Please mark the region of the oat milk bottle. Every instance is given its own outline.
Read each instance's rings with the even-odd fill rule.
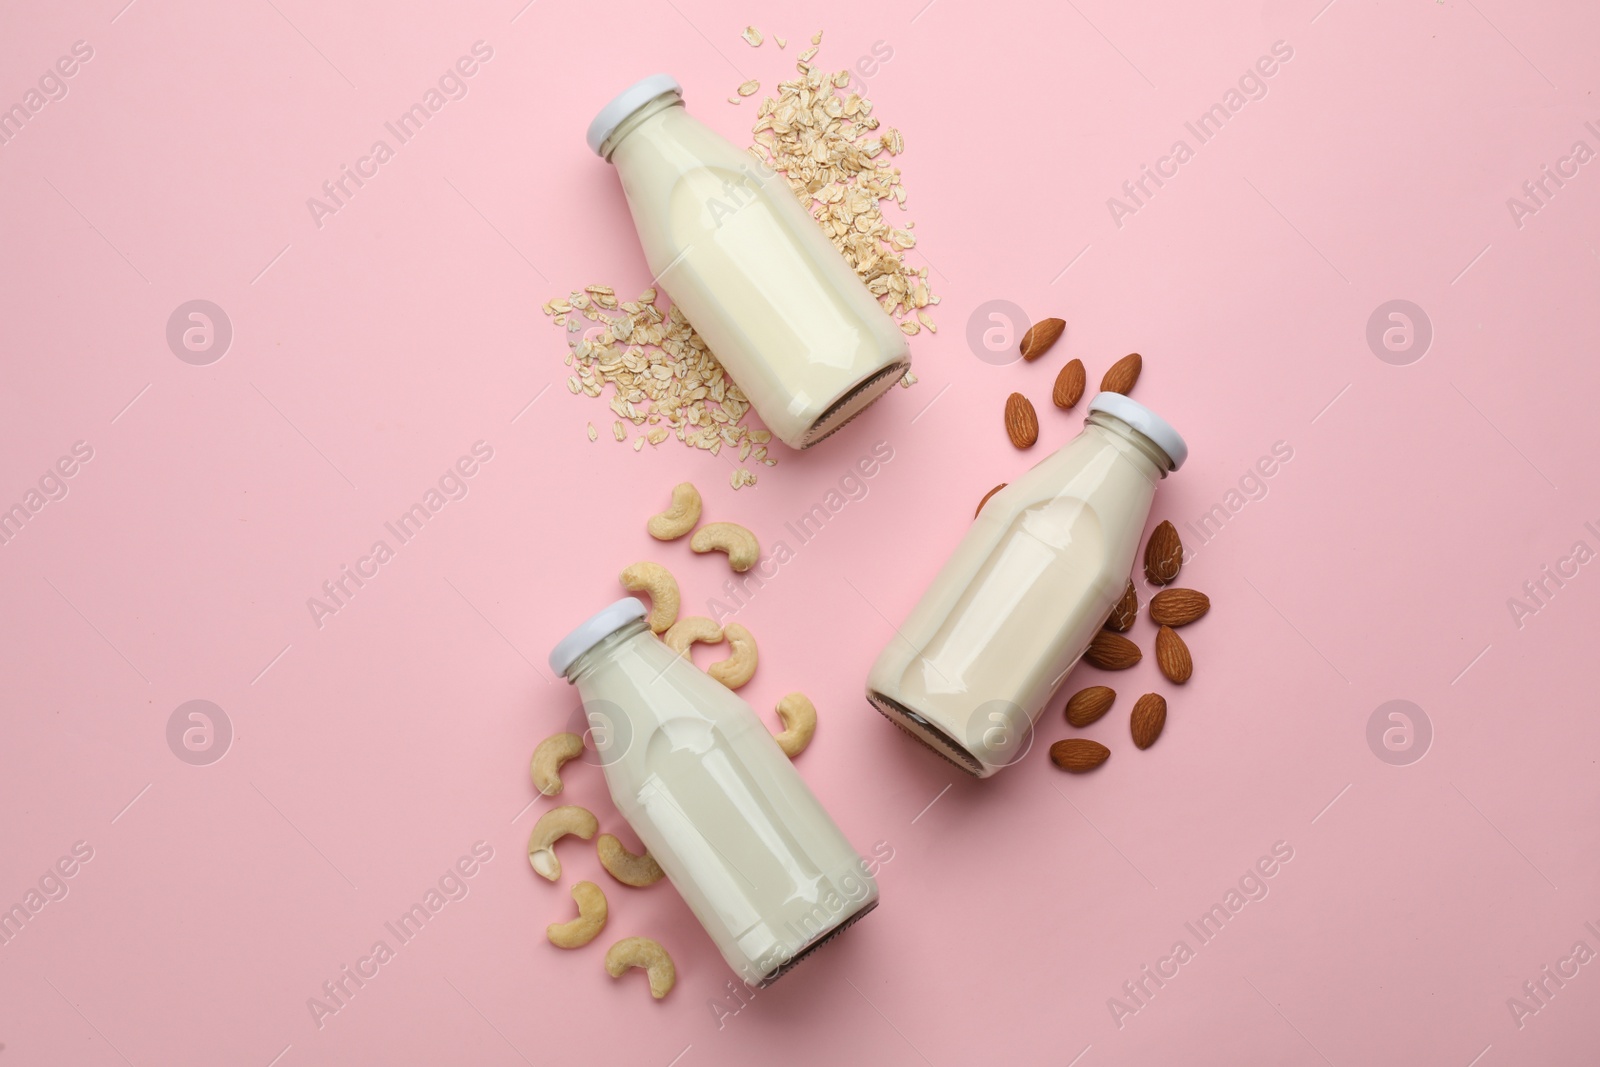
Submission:
[[[646,626],[644,605],[626,597],[598,612],[554,647],[549,665],[578,688],[613,801],[739,976],[750,986],[769,984],[834,935],[878,905],[878,889],[866,863],[851,846],[747,703],[661,642]]]
[[[616,166],[652,274],[686,316],[774,434],[792,448],[805,449],[834,432],[892,387],[911,366],[906,338],[796,198],[786,180],[686,113],[677,81],[658,74],[629,87],[600,111],[587,130],[588,145]]]
[[[1188,447],[1168,422],[1121,394],[1101,393],[1090,403],[1084,432],[992,497],[869,673],[867,699],[889,719],[974,775],[985,778],[1022,757],[1031,745],[1032,726],[1124,593],[1158,481],[1185,461]]]

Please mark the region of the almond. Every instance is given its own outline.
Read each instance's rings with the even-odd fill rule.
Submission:
[[[974,513],[974,519],[980,513],[984,505],[997,493],[1009,483],[1001,483],[987,492],[980,501]]]
[[[1139,608],[1139,601],[1134,584],[1130,578],[1121,599],[1111,612],[1104,625],[1106,629],[1121,633],[1129,630],[1137,619]]]
[[[1091,665],[1103,670],[1119,670],[1131,668],[1141,660],[1141,652],[1134,642],[1114,632],[1103,630],[1096,634],[1083,657]]]
[[[1073,695],[1067,702],[1065,708],[1065,717],[1072,726],[1081,728],[1089,725],[1101,718],[1111,707],[1115,699],[1115,690],[1105,686],[1093,686],[1081,690]]]
[[[1170,681],[1176,684],[1182,684],[1192,676],[1193,667],[1191,655],[1184,641],[1171,627],[1163,625],[1158,631],[1155,646],[1157,663],[1163,675]]]
[[[1147,693],[1137,700],[1132,710],[1130,718],[1130,729],[1134,743],[1141,750],[1149,748],[1159,737],[1164,727],[1167,711],[1167,703],[1163,697],[1154,693]]]
[[[1050,759],[1060,769],[1075,773],[1083,773],[1094,769],[1104,763],[1110,754],[1110,749],[1099,743],[1085,738],[1070,738],[1053,743],[1049,751]]]
[[[1147,543],[1144,560],[1145,574],[1151,584],[1166,585],[1177,578],[1183,559],[1183,546],[1175,527],[1168,521],[1163,521],[1156,527]]]
[[[1150,605],[1150,617],[1156,624],[1177,628],[1193,622],[1204,616],[1209,610],[1210,604],[1209,597],[1199,591],[1185,588],[1169,588],[1157,593],[1152,599]]]
[[[1126,395],[1132,391],[1140,375],[1142,367],[1142,357],[1137,353],[1132,353],[1115,362],[1103,377],[1100,388],[1104,392],[1112,392]]]
[[[1086,380],[1086,372],[1080,359],[1073,359],[1064,365],[1056,378],[1052,393],[1052,401],[1055,406],[1064,410],[1072,408],[1081,398],[1085,390]]]
[[[1005,406],[1005,428],[1012,444],[1019,449],[1030,448],[1037,440],[1039,427],[1035,410],[1031,402],[1023,394],[1014,392],[1009,397]]]
[[[1032,361],[1044,355],[1060,338],[1066,326],[1064,320],[1057,318],[1047,318],[1032,325],[1025,333],[1021,341],[1020,350],[1022,357],[1025,361]]]

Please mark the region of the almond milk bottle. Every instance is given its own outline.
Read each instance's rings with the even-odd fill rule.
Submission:
[[[626,597],[599,612],[558,643],[549,658],[551,668],[578,688],[613,801],[718,947],[728,964],[751,986],[768,984],[878,904],[878,889],[869,869],[816,799],[749,704],[661,642],[646,626],[644,605]]]
[[[776,436],[791,448],[805,449],[834,432],[892,387],[910,367],[907,339],[797,200],[786,180],[686,113],[678,83],[667,75],[656,75],[631,86],[603,108],[587,130],[588,145],[617,168],[649,267]]]
[[[1027,753],[1034,723],[1123,595],[1158,481],[1185,461],[1188,446],[1170,425],[1142,405],[1120,394],[1101,393],[1090,403],[1084,432],[989,499],[948,561],[870,670],[866,697],[884,715],[937,752],[978,777],[988,777]]]

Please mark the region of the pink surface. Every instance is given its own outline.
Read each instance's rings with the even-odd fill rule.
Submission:
[[[0,950],[0,1064],[706,1063],[979,1063],[1080,1064],[1584,1064],[1600,1053],[1600,930],[1594,641],[1600,551],[1592,313],[1600,280],[1600,164],[1571,153],[1600,149],[1595,12],[1580,5],[1272,0],[1139,11],[1114,4],[818,3],[801,18],[715,0],[615,8],[517,0],[439,5],[37,1],[0,12],[0,103],[18,102],[80,40],[94,52],[0,151],[4,388],[0,395],[0,504],[22,503],[60,457],[92,451],[0,552],[0,657],[6,681],[0,902],[43,905]],[[746,76],[772,87],[818,27],[829,66],[891,46],[867,90],[909,145],[902,164],[942,330],[912,340],[920,385],[892,395],[840,435],[732,493],[726,457],[586,440],[609,411],[563,389],[562,338],[537,309],[549,297],[597,281],[634,293],[649,281],[613,174],[581,140],[598,104],[642,73],[676,72],[697,115],[742,141],[755,110],[723,102]],[[711,512],[776,539],[879,441],[894,457],[740,613],[764,655],[747,695],[764,716],[789,688],[814,696],[822,726],[798,766],[860,850],[885,849],[880,910],[735,1014],[726,969],[672,890],[614,887],[584,846],[563,849],[569,874],[606,884],[614,911],[601,942],[563,955],[542,934],[573,905],[521,858],[538,811],[525,760],[576,704],[543,665],[550,644],[617,591],[615,572],[643,556],[670,563],[696,608],[723,582],[724,564],[647,540],[642,522],[681,478],[699,482]],[[1076,432],[1044,399],[1061,359],[1083,357],[1092,380],[1131,349],[1147,359],[1136,395],[1181,428],[1193,456],[1156,499],[1197,550],[1184,579],[1214,597],[1213,614],[1187,632],[1197,665],[1156,747],[1138,753],[1125,738],[1131,697],[1163,686],[1151,662],[1112,679],[1119,707],[1087,732],[1115,750],[1091,777],[1058,773],[1042,749],[1069,731],[1052,706],[1031,756],[991,782],[971,781],[902,738],[860,698],[865,670],[988,491]],[[494,51],[439,114],[320,228],[305,204],[480,39]],[[306,603],[481,440],[493,459],[335,615],[314,622]],[[1059,350],[1040,364],[990,365],[966,345],[967,318],[996,298],[1070,323]],[[678,960],[679,986],[664,1003],[602,972],[603,946],[630,932],[659,936]],[[234,336],[220,361],[192,366],[168,349],[168,317],[196,298],[224,308]],[[1382,362],[1366,340],[1369,315],[1395,298],[1424,308],[1434,339],[1419,362]],[[193,699],[221,707],[234,733],[224,759],[193,766],[168,747],[168,720]],[[1397,698],[1421,707],[1433,732],[1426,759],[1394,766],[1367,742],[1374,710]],[[1294,52],[1213,140],[1185,130],[1279,40]],[[1287,861],[1207,944],[1188,930],[1277,844]],[[394,956],[321,1026],[306,1003],[382,939]],[[403,945],[386,930],[479,843],[480,856],[421,934]],[[1195,152],[1131,215],[1106,203],[1182,137]],[[1043,403],[1041,446],[1019,455],[1001,433],[1000,406],[1015,388]],[[619,829],[595,767],[572,766],[566,795]],[[1534,212],[1507,206],[1547,165],[1570,174]],[[1184,528],[1218,504],[1229,518],[1207,544]],[[1516,618],[1507,601],[1541,578],[1554,593]],[[736,36],[748,21],[791,42],[752,51]],[[1261,483],[1248,476],[1278,442],[1293,455]]]

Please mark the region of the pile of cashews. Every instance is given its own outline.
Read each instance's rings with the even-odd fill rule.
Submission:
[[[619,578],[624,589],[649,595],[648,625],[667,645],[690,662],[694,643],[729,644],[729,656],[706,667],[706,673],[732,691],[751,681],[758,662],[757,644],[748,629],[735,621],[723,626],[704,616],[679,617],[681,594],[675,577],[660,563],[641,561],[624,569]],[[535,824],[527,845],[530,864],[536,873],[553,883],[560,879],[562,867],[554,846],[567,835],[594,840],[600,864],[615,880],[633,888],[650,886],[664,878],[664,872],[648,851],[635,856],[611,833],[600,834],[597,816],[579,805],[562,805],[545,812]],[[621,939],[608,948],[603,965],[614,979],[636,967],[646,972],[652,997],[663,999],[676,983],[675,965],[665,948],[653,939],[635,936]],[[576,883],[570,892],[578,908],[578,918],[547,926],[547,940],[560,949],[578,949],[591,943],[605,927],[610,909],[603,889],[587,880]],[[735,572],[747,571],[759,560],[759,541],[751,530],[733,522],[713,522],[699,528],[689,542],[694,553],[723,552]],[[562,731],[539,743],[529,763],[532,782],[544,797],[562,792],[561,767],[583,751],[583,738],[578,734]],[[671,507],[647,520],[647,532],[658,541],[678,540],[696,529],[703,509],[700,494],[692,483],[684,482],[673,487]],[[775,709],[784,729],[773,738],[791,760],[810,744],[817,722],[815,704],[798,690],[780,699]]]

